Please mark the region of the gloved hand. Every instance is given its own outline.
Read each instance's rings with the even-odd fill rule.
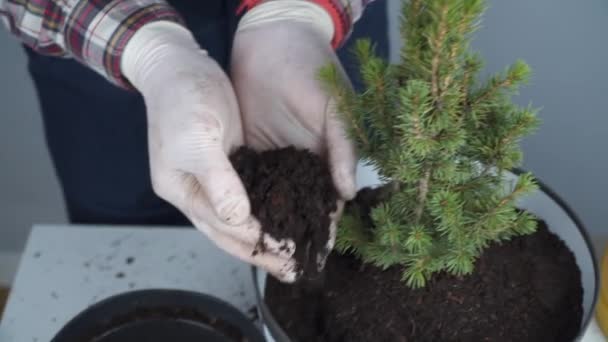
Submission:
[[[266,238],[267,252],[253,254],[260,235],[260,223],[250,215],[250,205],[245,189],[227,157],[231,150],[243,143],[243,131],[236,98],[229,80],[219,66],[198,45],[188,30],[178,25],[167,22],[159,22],[146,25],[139,29],[127,44],[121,62],[121,69],[124,75],[143,96],[147,110],[150,167],[153,187],[158,195],[172,204],[187,216],[195,226],[220,247],[238,258],[261,267],[283,281],[295,280],[294,262],[291,258],[294,249],[292,245],[280,250],[281,242]]]
[[[333,36],[333,23],[327,12],[319,6],[310,2],[296,0],[267,1],[251,9],[241,20],[234,40],[231,64],[232,78],[242,114],[246,144],[258,150],[278,148],[290,145],[311,150],[327,158],[335,185],[343,200],[351,199],[356,193],[355,177],[356,159],[354,147],[346,135],[343,123],[336,112],[335,103],[329,96],[318,79],[319,69],[329,63],[340,64],[330,44]],[[318,256],[319,267],[323,267],[327,255],[334,245],[336,233],[336,225],[343,203],[338,204],[339,211],[332,216],[333,220],[327,251]]]

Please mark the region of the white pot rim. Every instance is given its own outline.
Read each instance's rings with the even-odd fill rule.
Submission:
[[[581,328],[575,340],[580,340],[591,323],[593,319],[598,297],[600,279],[597,256],[592,246],[590,237],[584,224],[572,208],[550,187],[537,178],[535,178],[539,187],[539,191],[547,195],[556,204],[557,204],[572,221],[577,228],[588,250],[591,259],[595,286],[592,295],[592,303],[590,309],[590,314],[583,315],[584,319],[581,325]],[[276,342],[289,342],[291,341],[287,335],[275,319],[269,308],[263,300],[263,294],[259,284],[259,279],[260,273],[256,267],[252,267],[252,274],[258,310],[264,326],[272,336]],[[527,171],[518,168],[511,171],[514,175],[521,175]]]

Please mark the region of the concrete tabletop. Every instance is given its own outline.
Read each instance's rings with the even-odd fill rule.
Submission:
[[[32,231],[22,258],[0,328],[0,342],[48,342],[68,320],[88,306],[110,296],[133,289],[166,288],[192,290],[209,294],[225,300],[246,313],[255,306],[254,294],[249,266],[222,252],[201,234],[192,229],[79,226],[36,226]]]
[[[88,306],[110,296],[129,290],[151,288],[167,288],[192,290],[209,294],[225,300],[246,313],[254,308],[255,300],[249,266],[222,252],[201,234],[191,229],[46,225],[34,227],[25,249],[0,328],[0,342],[48,342],[68,320]],[[606,342],[594,321],[582,342]]]

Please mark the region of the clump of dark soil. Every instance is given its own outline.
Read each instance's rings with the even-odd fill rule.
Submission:
[[[473,275],[460,278],[441,273],[433,277],[425,288],[413,290],[407,287],[401,279],[402,271],[398,266],[384,271],[376,267],[363,264],[353,256],[330,255],[325,270],[325,281],[322,290],[313,291],[303,284],[286,285],[268,277],[265,298],[274,316],[294,341],[303,342],[394,342],[407,341],[424,342],[463,341],[572,342],[580,328],[582,317],[582,288],[579,271],[572,253],[559,238],[548,230],[544,222],[539,222],[538,231],[532,235],[515,238],[508,242],[491,246],[477,261]],[[367,190],[359,193],[357,200],[364,207],[375,202],[373,192]]]
[[[231,155],[232,164],[240,176],[249,195],[253,214],[261,223],[263,232],[277,240],[290,239],[297,245],[294,257],[305,277],[315,278],[317,274],[317,253],[327,253],[326,248],[329,237],[330,214],[336,210],[337,192],[334,187],[329,167],[321,157],[308,151],[290,147],[258,153],[248,148],[241,148]],[[259,251],[264,253],[263,237],[260,238]]]

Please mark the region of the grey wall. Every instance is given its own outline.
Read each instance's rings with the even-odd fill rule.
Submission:
[[[604,0],[517,0],[501,1],[495,0],[486,20],[485,29],[481,31],[476,44],[488,59],[488,69],[495,70],[517,57],[523,58],[533,67],[534,75],[531,85],[524,89],[519,100],[522,104],[533,103],[543,108],[540,117],[544,121],[540,131],[525,142],[526,165],[562,195],[580,215],[589,228],[595,232],[608,231],[606,219],[606,194],[608,190],[608,152],[608,112],[606,105],[608,86],[608,46],[606,38],[608,34],[608,2]]]
[[[44,142],[37,100],[27,72],[25,56],[18,43],[1,27],[0,32],[0,256],[17,252],[21,249],[32,224],[42,222],[61,222],[65,221],[62,201]]]
[[[526,166],[560,193],[576,210],[591,229],[597,232],[605,229],[604,209],[608,187],[605,175],[608,170],[608,137],[608,115],[605,104],[608,75],[608,42],[608,3],[604,0],[492,0],[483,26],[474,44],[486,59],[488,71],[497,71],[518,58],[524,58],[535,70],[533,82],[522,91],[518,101],[524,104],[532,103],[543,108],[540,116],[544,122],[539,132],[525,142]],[[25,59],[17,43],[1,30],[0,40],[0,252],[19,251],[29,228],[33,222],[60,222],[65,220],[60,195],[43,140],[40,119],[34,93],[25,69]],[[398,1],[392,0],[390,12],[393,16],[391,23],[395,34]]]

